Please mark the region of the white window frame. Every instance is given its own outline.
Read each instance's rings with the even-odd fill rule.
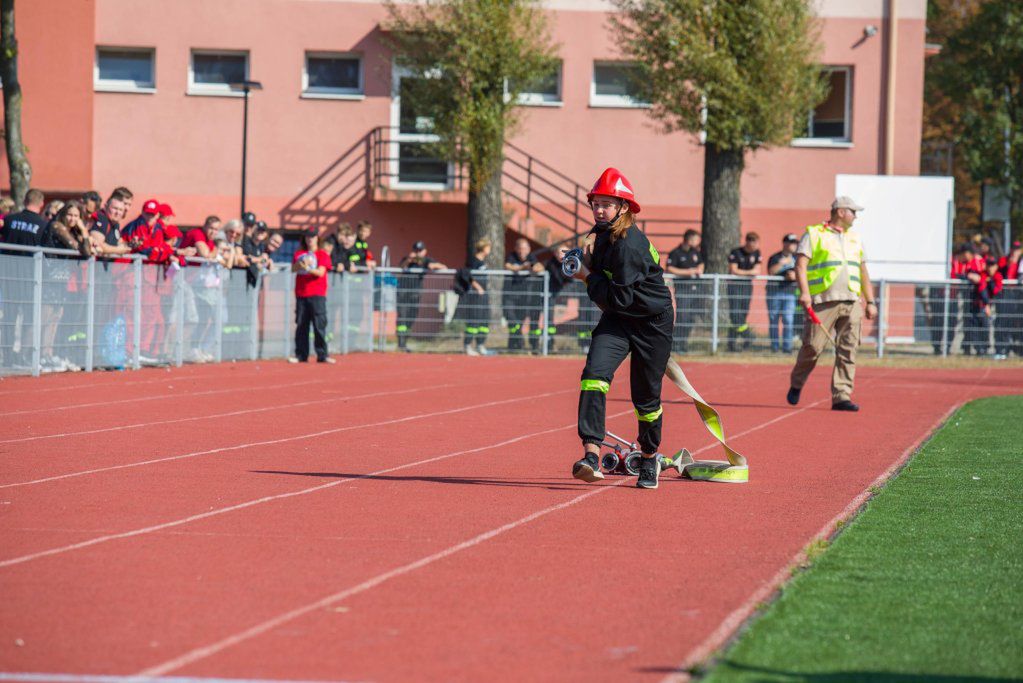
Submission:
[[[522,106],[553,107],[563,107],[563,60],[558,59],[557,68],[557,91],[553,96],[545,93],[529,92],[524,91],[519,94],[515,104]],[[505,85],[506,100],[510,95],[508,92],[508,84],[506,80]]]
[[[94,92],[111,92],[128,93],[151,94],[156,92],[156,51],[155,47],[97,45],[94,54]],[[132,82],[117,80],[105,80],[100,78],[99,69],[100,51],[109,53],[114,52],[148,52],[151,57],[150,61],[151,69],[149,84],[141,86]]]
[[[852,148],[853,144],[852,139],[852,84],[854,71],[852,65],[840,66],[834,66],[826,65],[821,67],[822,72],[832,73],[838,71],[844,71],[846,75],[844,99],[845,108],[844,113],[844,134],[840,137],[800,137],[792,140],[791,146],[798,147]],[[812,132],[813,118],[813,111],[808,113],[807,130]]]
[[[400,83],[402,78],[411,77],[418,77],[410,70],[395,64],[392,68],[392,96],[390,109],[391,113],[392,138],[388,148],[388,154],[390,161],[391,174],[389,178],[390,188],[397,190],[411,190],[448,191],[453,189],[454,169],[454,164],[448,161],[447,176],[448,180],[443,183],[415,182],[401,182],[400,177],[400,144],[405,143],[426,143],[435,142],[440,139],[436,134],[424,133],[402,133],[400,129]],[[425,77],[430,78],[432,73],[427,73]]]
[[[589,106],[595,108],[620,108],[643,109],[651,108],[651,103],[637,100],[629,96],[609,95],[597,95],[596,71],[598,66],[616,65],[621,66],[627,66],[635,64],[634,62],[619,60],[594,60],[591,74]]]
[[[361,53],[332,51],[305,51],[302,69],[302,98],[307,99],[365,100],[364,88],[364,58]],[[308,62],[310,57],[315,58],[343,58],[356,59],[358,63],[358,88],[317,88],[310,91],[308,69]]]
[[[245,60],[245,80],[249,80],[251,63],[249,50],[213,49],[206,49],[192,48],[189,53],[187,94],[201,96],[238,97],[244,97],[244,90],[231,88],[228,84],[195,83],[194,56],[200,55],[244,56]]]

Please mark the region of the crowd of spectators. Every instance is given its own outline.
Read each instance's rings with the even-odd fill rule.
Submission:
[[[143,202],[137,215],[129,220],[135,196],[127,187],[118,187],[104,200],[95,190],[75,199],[46,201],[42,192],[33,188],[25,194],[22,211],[14,212],[15,204],[10,198],[0,199],[0,252],[9,255],[32,255],[28,252],[2,247],[12,245],[74,251],[77,255],[46,251],[41,323],[40,364],[44,371],[79,370],[78,364],[58,353],[60,346],[85,340],[84,268],[74,260],[96,256],[120,286],[128,281],[123,266],[134,253],[156,268],[144,268],[143,304],[153,322],[142,332],[139,353],[142,363],[167,361],[176,332],[174,322],[182,312],[173,307],[182,304],[187,338],[194,342],[188,360],[202,362],[212,360],[210,349],[220,270],[244,268],[249,284],[254,286],[260,273],[274,269],[273,256],[284,240],[251,212],[225,222],[215,215],[207,216],[202,226],[183,231],[177,226],[172,206],[152,198]],[[0,362],[7,366],[29,366],[30,333],[34,315],[29,278],[10,278],[3,284],[0,326],[0,349],[6,355]],[[131,317],[123,314],[130,306],[130,286],[115,287],[114,301],[105,306],[120,323],[127,347],[132,346]],[[170,297],[159,298],[160,287],[188,266],[199,267],[198,275],[184,282],[183,304]]]
[[[262,274],[275,268],[274,259],[285,239],[250,212],[226,222],[211,214],[200,226],[182,230],[177,226],[173,207],[156,199],[145,200],[130,221],[135,196],[127,187],[117,187],[105,200],[93,190],[76,199],[47,201],[35,188],[27,192],[20,212],[10,198],[0,198],[0,253],[26,253],[3,248],[4,244],[70,250],[76,255],[47,253],[41,315],[40,362],[45,371],[80,369],[71,359],[61,356],[59,347],[86,339],[83,270],[74,260],[97,256],[107,269],[128,262],[131,254],[158,268],[147,268],[143,299],[157,321],[140,334],[139,355],[143,363],[167,361],[176,337],[189,339],[189,362],[211,361],[220,282],[225,270],[244,270],[247,284],[254,287]],[[1004,287],[1005,280],[1018,281],[1023,263],[1023,248],[1016,241],[1007,254],[996,257],[991,240],[979,237],[955,247],[950,276],[958,285],[924,285],[917,289],[935,354],[952,353],[954,339],[961,339],[960,353],[1004,359],[1013,353],[1023,357],[1023,286]],[[796,329],[803,325],[794,270],[799,237],[786,234],[779,249],[764,262],[757,233],[749,232],[728,257],[730,277],[722,284],[722,317],[726,321],[726,349],[732,353],[749,348],[754,340],[749,318],[756,276],[774,275],[765,288],[771,352],[791,354]],[[525,239],[519,239],[505,259],[504,268],[513,275],[504,283],[501,304],[508,329],[508,351],[538,351],[543,330],[554,336],[558,329],[542,319],[542,276],[550,273],[549,294],[563,303],[579,298],[576,325],[580,349],[585,351],[594,316],[583,295],[560,281],[557,259],[541,264]],[[705,276],[700,232],[687,229],[679,246],[668,254],[663,266],[673,280],[677,312],[673,351],[685,353],[697,322],[709,320],[712,284]],[[355,225],[312,228],[327,271],[359,277],[377,266],[369,244],[373,225],[364,220]],[[33,315],[32,296],[16,289],[26,284],[9,277],[0,291],[0,350],[4,366],[27,366]],[[421,283],[425,272],[447,267],[428,256],[425,244],[418,241],[400,265],[404,272],[397,278],[397,335],[399,348],[404,351],[419,313]],[[459,316],[464,319],[466,353],[487,355],[487,277],[471,271],[485,268],[483,248],[466,263]],[[182,297],[159,297],[160,281],[168,281],[190,266],[199,268],[184,284]],[[299,321],[323,338],[333,337],[318,309],[308,308]],[[128,311],[131,287],[121,287],[109,309]],[[132,345],[131,316],[123,315],[121,334]],[[361,326],[362,307],[349,310],[349,326]],[[323,357],[324,347],[317,343],[317,358]],[[178,320],[184,320],[184,331],[174,328]]]

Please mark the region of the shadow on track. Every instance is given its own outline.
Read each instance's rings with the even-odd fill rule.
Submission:
[[[308,472],[265,470],[251,470],[251,473],[340,479],[388,481],[393,482],[419,482],[460,485],[537,488],[544,488],[550,490],[579,490],[587,486],[580,483],[534,480],[519,480],[477,477],[464,477],[413,475],[406,476],[392,475],[377,475],[335,472]]]

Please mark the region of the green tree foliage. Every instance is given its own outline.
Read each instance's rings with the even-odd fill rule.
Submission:
[[[739,243],[739,185],[747,151],[786,143],[805,129],[808,112],[826,96],[826,86],[817,63],[819,30],[808,0],[615,0],[622,14],[611,18],[624,54],[639,63],[641,75],[640,87],[652,104],[651,114],[667,132],[686,131],[705,136],[705,163],[703,225],[709,272],[726,272],[727,252]]]
[[[467,165],[469,180],[469,228],[466,240],[470,253],[476,240],[487,236],[494,243],[491,258],[495,265],[504,263],[503,215],[501,208],[501,166],[505,138],[520,124],[521,109],[514,105],[523,88],[549,74],[556,66],[553,46],[550,41],[546,19],[536,0],[430,0],[420,3],[398,5],[387,1],[391,42],[397,64],[422,77],[417,86],[406,91],[413,100],[414,109],[433,120],[430,132],[441,138],[434,149],[439,156]]]
[[[958,106],[959,118],[954,139],[973,179],[1007,186],[1013,205],[1013,227],[1018,230],[1023,216],[1023,4],[1015,0],[988,0],[956,31],[950,35],[934,67],[938,87]]]

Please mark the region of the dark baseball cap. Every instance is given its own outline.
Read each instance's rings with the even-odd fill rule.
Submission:
[[[789,233],[784,236],[783,241],[785,243],[795,242],[799,242],[800,238],[794,233]]]
[[[318,228],[312,227],[305,230],[303,234],[304,237],[318,237],[319,233]]]
[[[256,222],[256,227],[257,231],[264,231],[268,230],[268,227],[266,222],[261,220]]]
[[[421,251],[427,248],[423,241],[416,241],[412,247],[412,251]]]
[[[249,211],[243,214],[242,220],[245,225],[251,226],[256,224],[256,216],[253,212]]]

